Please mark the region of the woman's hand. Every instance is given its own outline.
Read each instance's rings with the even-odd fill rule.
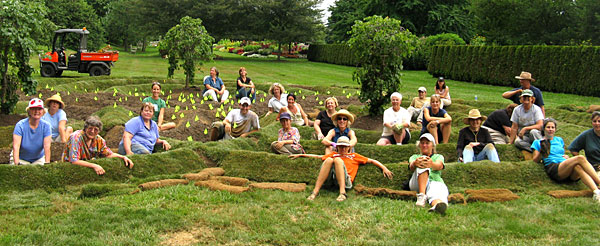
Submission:
[[[171,147],[171,145],[165,140],[163,140],[163,149],[168,151]]]
[[[470,142],[468,145],[472,147],[474,147],[480,145],[480,143],[478,142]]]
[[[97,174],[98,175],[102,175],[106,172],[105,171],[100,165],[94,164],[94,166],[92,167]]]
[[[278,141],[275,145],[276,148],[279,149],[283,147],[284,146],[284,142],[282,141]]]
[[[320,131],[317,136],[318,136],[318,140],[321,140],[325,137]]]
[[[132,169],[134,164],[127,156],[123,156],[123,158],[122,158],[124,162],[125,166],[131,169]]]
[[[287,156],[291,159],[296,159],[300,157],[300,154],[295,154]]]

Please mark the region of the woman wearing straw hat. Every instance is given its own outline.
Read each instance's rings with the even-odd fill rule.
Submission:
[[[322,140],[322,144],[326,146],[325,151],[325,155],[335,151],[337,139],[340,137],[345,136],[350,139],[350,145],[353,149],[357,142],[357,139],[354,131],[348,127],[354,122],[354,117],[351,113],[344,109],[341,110],[332,115],[332,119],[335,126],[336,127],[328,132],[327,136]]]
[[[520,81],[521,87],[512,89],[512,90],[504,92],[502,95],[504,98],[512,100],[514,104],[521,104],[520,100],[520,96],[524,90],[528,89],[532,91],[535,99],[534,104],[540,107],[544,116],[545,116],[545,112],[543,96],[541,90],[530,83],[537,81],[532,77],[532,74],[528,72],[522,71],[520,75],[514,77]]]
[[[497,163],[500,162],[499,158],[492,139],[487,129],[481,127],[482,122],[488,118],[481,115],[478,109],[471,109],[467,117],[462,120],[468,126],[460,130],[459,133],[457,145],[457,152],[459,157],[459,161],[466,163],[487,159]]]
[[[13,148],[10,157],[10,162],[16,165],[27,165],[32,164],[43,165],[50,162],[51,154],[51,143],[52,139],[51,130],[51,125],[47,122],[41,119],[44,113],[44,104],[42,100],[38,98],[33,98],[28,104],[26,110],[28,114],[28,117],[18,122],[15,126],[13,133]]]
[[[278,84],[280,83],[275,83],[270,87],[269,92],[273,97],[269,100],[268,104],[268,108],[269,110],[266,115],[267,116],[272,113],[274,112],[279,113],[280,109],[286,107],[287,107],[288,103],[287,102],[287,95],[283,86],[284,85]]]
[[[41,118],[51,124],[52,130],[52,142],[66,142],[68,138],[73,131],[73,128],[69,126],[66,126],[67,120],[66,114],[63,109],[64,107],[64,103],[60,95],[56,94],[44,101],[47,107],[46,112]]]

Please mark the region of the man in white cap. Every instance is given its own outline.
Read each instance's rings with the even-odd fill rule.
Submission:
[[[535,98],[534,102],[541,110],[543,115],[545,116],[545,111],[543,98],[541,90],[535,86],[531,85],[531,82],[535,82],[535,80],[532,76],[531,73],[523,71],[519,76],[515,76],[515,79],[519,79],[521,87],[512,89],[512,90],[504,92],[502,95],[504,98],[512,100],[515,104],[520,104],[520,96],[524,90],[528,89],[533,92],[533,97]]]
[[[534,140],[543,139],[541,134],[544,116],[541,109],[537,105],[533,104],[534,99],[534,95],[532,91],[528,89],[524,89],[520,96],[521,105],[517,106],[513,111],[511,118],[512,125],[510,133],[509,145],[514,143],[517,148],[532,153],[531,145]]]
[[[290,158],[295,159],[299,157],[306,157],[319,158],[323,160],[323,162],[313,191],[307,199],[311,201],[315,199],[319,191],[323,185],[331,186],[332,185],[338,187],[340,193],[336,200],[339,202],[345,201],[347,197],[346,190],[350,190],[353,186],[353,182],[357,174],[359,166],[369,163],[374,164],[382,170],[384,177],[392,180],[393,173],[386,168],[383,164],[376,160],[368,158],[356,153],[350,153],[351,147],[351,143],[349,137],[343,136],[337,139],[337,152],[332,152],[325,155],[304,154],[290,155]]]
[[[427,95],[427,89],[424,87],[419,87],[418,90],[418,97],[414,97],[412,100],[410,105],[407,110],[411,116],[411,121],[417,119],[417,118],[421,113],[424,105],[425,105],[429,104],[430,100],[430,99]]]
[[[51,158],[51,148],[50,148],[52,139],[51,130],[51,124],[41,119],[44,113],[44,104],[42,100],[38,98],[33,98],[29,103],[26,109],[28,117],[18,122],[15,126],[13,133],[13,148],[10,157],[10,163],[14,163],[14,165],[26,165],[31,164],[44,165],[44,163],[49,163]]]
[[[250,110],[251,106],[251,100],[247,97],[242,97],[239,102],[239,109],[234,109],[230,111],[222,122],[214,122],[211,126],[211,131],[210,140],[215,141],[221,139],[231,139],[239,137],[245,137],[252,133],[257,131],[260,129],[259,120],[257,114]]]

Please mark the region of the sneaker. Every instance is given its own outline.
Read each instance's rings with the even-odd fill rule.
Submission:
[[[429,209],[429,212],[436,212],[442,215],[445,215],[445,211],[446,211],[448,205],[446,203],[442,202],[438,203],[436,205]]]
[[[415,204],[416,206],[425,207],[425,206],[427,202],[427,195],[422,193],[418,193],[420,194],[417,194],[417,202]]]
[[[599,203],[600,203],[600,195],[598,194],[594,194],[593,197],[594,201],[595,201]]]

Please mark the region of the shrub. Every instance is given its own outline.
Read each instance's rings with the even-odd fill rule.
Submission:
[[[261,50],[261,45],[247,45],[243,47],[244,51],[247,52],[254,52],[259,50],[260,48]]]
[[[359,63],[355,54],[355,53],[348,45],[344,44],[329,44],[319,45],[313,44],[310,45],[307,53],[307,57],[309,61],[322,62],[336,64],[340,65],[355,66]]]

